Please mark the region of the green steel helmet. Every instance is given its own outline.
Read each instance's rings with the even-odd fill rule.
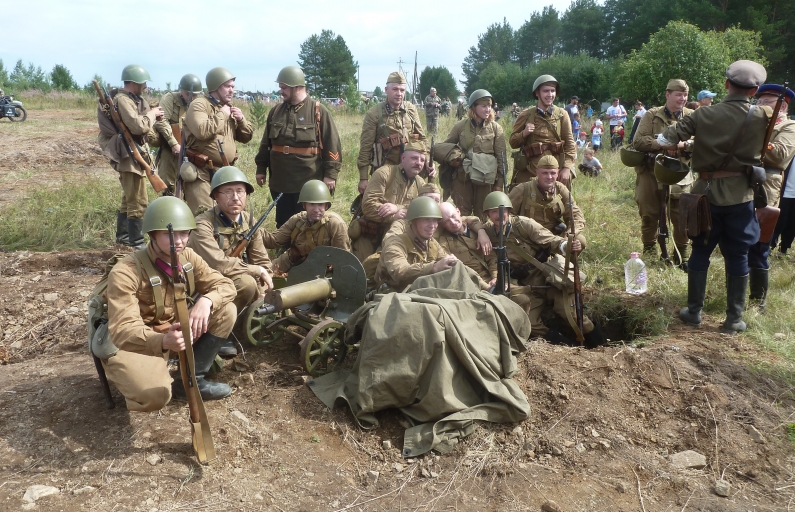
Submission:
[[[655,159],[654,174],[658,182],[669,185],[675,185],[684,179],[690,171],[690,167],[676,158],[669,157],[663,154],[658,154]]]
[[[442,219],[441,211],[439,206],[430,196],[421,196],[412,200],[408,207],[406,217],[406,221],[410,223],[413,220],[420,218],[429,218]]]
[[[129,65],[124,68],[122,72],[121,79],[124,82],[133,82],[138,84],[142,84],[146,82],[151,80],[149,73],[146,69],[139,65]]]
[[[483,207],[483,212],[503,206],[507,208],[512,209],[512,204],[507,194],[503,192],[499,191],[493,191],[486,196],[484,200]]]
[[[277,77],[276,82],[280,84],[283,83],[290,87],[301,86],[306,86],[304,73],[299,66],[288,66],[283,68],[282,68]]]
[[[236,78],[231,71],[222,67],[216,67],[208,71],[205,80],[208,92],[216,91],[221,85],[229,80],[233,80]]]
[[[476,101],[480,99],[487,97],[491,99],[493,104],[493,99],[491,95],[487,90],[483,89],[476,90],[470,95],[467,106],[468,108],[472,108]]]
[[[557,96],[560,92],[560,88],[559,83],[552,75],[545,74],[538,77],[535,81],[533,85],[533,89],[532,89],[534,96],[537,89],[542,85],[546,83],[551,82],[555,84],[556,94]]]
[[[254,188],[250,183],[245,173],[238,168],[233,166],[223,166],[212,176],[210,196],[211,198],[217,188],[223,185],[231,183],[244,183],[248,194],[252,194],[254,192]]]
[[[202,85],[201,81],[199,77],[193,74],[185,74],[181,79],[179,83],[179,90],[186,91],[193,93],[202,93]]]
[[[328,203],[330,207],[332,201],[330,192],[328,186],[323,181],[317,180],[309,180],[302,186],[298,200],[299,203]]]
[[[625,166],[630,167],[634,167],[643,165],[646,157],[646,153],[634,150],[634,149],[622,147],[620,151],[620,157],[621,161]]]
[[[150,203],[145,212],[143,219],[143,232],[148,233],[159,230],[167,230],[168,224],[172,224],[174,231],[183,231],[196,229],[196,225],[194,217],[188,205],[183,201],[173,196],[163,196],[157,198]]]

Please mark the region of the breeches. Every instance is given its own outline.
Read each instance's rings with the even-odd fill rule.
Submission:
[[[233,304],[236,306],[237,312],[241,312],[245,308],[259,298],[261,293],[258,280],[247,274],[241,274],[231,279],[236,289],[236,297]]]
[[[636,175],[635,198],[641,219],[641,236],[643,244],[651,244],[656,242],[659,224],[661,202],[663,193],[653,173],[645,171]],[[679,228],[679,197],[673,197],[673,192],[670,199],[669,214],[673,227],[673,238],[676,245],[680,246],[687,245],[689,241],[685,233],[681,232]],[[690,185],[684,187],[672,186],[672,192],[674,188],[689,192]]]
[[[692,252],[689,262],[689,269],[696,271],[706,271],[709,267],[709,258],[715,247],[719,245],[725,261],[727,276],[745,276],[749,273],[748,258],[749,248],[759,240],[760,229],[753,206],[753,201],[748,202],[729,206],[718,206],[710,204],[712,223],[712,229],[709,234],[708,238],[703,235],[692,239]]]
[[[196,215],[199,208],[203,206],[207,209],[212,209],[214,200],[210,197],[211,185],[211,179],[209,172],[203,169],[199,169],[197,179],[192,182],[187,182],[183,183],[184,198],[192,212]]]
[[[465,182],[457,178],[452,181],[452,190],[451,195],[456,207],[458,207],[462,216],[467,216],[474,215],[483,218],[483,203],[486,197],[492,190],[495,185],[473,183],[468,177]]]
[[[128,218],[143,218],[144,213],[148,205],[148,198],[145,177],[133,172],[121,172],[119,176],[123,194],[119,212],[127,215]]]

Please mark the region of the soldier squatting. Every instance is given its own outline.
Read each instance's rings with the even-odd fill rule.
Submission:
[[[309,95],[302,70],[294,66],[283,68],[276,79],[284,102],[271,109],[256,158],[256,183],[276,196],[276,231],[257,230],[239,255],[234,250],[255,221],[245,207],[255,187],[237,166],[237,144],[250,142],[254,129],[241,110],[231,104],[236,75],[223,67],[212,68],[205,77],[206,93],[197,75],[184,75],[178,91],[163,96],[160,107],[151,107],[142,97],[150,74],[140,66],[127,66],[122,73],[123,88],[113,94],[113,105],[144,159],[149,158],[149,144],[159,145],[157,166],[167,188],[163,195],[147,206],[146,169],[126,151],[106,109],[100,109],[100,146],[119,176],[123,197],[117,213],[116,242],[136,248],[109,271],[107,294],[108,336],[117,351],[102,361],[109,380],[123,393],[129,410],[155,411],[185,391],[167,372],[168,354],[184,350],[186,342],[175,319],[167,226],[171,227],[181,270],[188,278],[193,303],[188,320],[193,334],[197,383],[203,399],[220,399],[232,393],[228,385],[205,380],[216,354],[234,355],[237,349],[228,340],[236,315],[273,287],[272,275],[288,273],[317,246],[331,246],[350,251],[364,263],[372,288],[381,293],[402,291],[417,278],[463,264],[474,272],[483,288],[497,294],[498,268],[494,248],[502,240],[512,271],[511,299],[527,312],[534,334],[554,343],[573,343],[556,325],[572,324],[569,259],[586,249],[585,218],[571,194],[576,152],[570,117],[554,103],[562,87],[552,75],[541,75],[532,86],[537,103],[521,113],[514,103],[510,147],[519,150],[509,188],[505,136],[496,120],[491,93],[479,88],[457,107],[458,122],[432,152],[416,106],[405,100],[406,79],[399,71],[386,78],[384,101],[372,106],[364,116],[358,156],[359,190],[349,225],[330,209],[343,159],[340,137],[327,108]],[[641,120],[632,147],[637,156],[635,196],[638,204],[644,253],[656,255],[659,208],[669,197],[676,250],[672,260],[688,274],[688,301],[678,316],[693,327],[701,325],[710,255],[718,244],[726,262],[727,308],[722,330],[731,334],[745,330],[743,315],[750,279],[751,299],[763,308],[768,288],[769,238],[761,239],[755,206],[777,205],[784,171],[795,153],[795,124],[784,115],[794,92],[774,84],[765,84],[766,70],[754,61],[736,61],[726,70],[726,95],[721,102],[692,111],[684,107],[689,85],[676,77],[668,82],[665,105],[650,108]],[[681,230],[679,221],[698,202],[712,214],[711,231]],[[693,166],[672,184],[664,183],[654,163],[665,157]],[[435,135],[442,102],[433,88],[424,101],[427,131]],[[589,347],[605,342],[598,325],[582,314],[579,329]],[[773,107],[783,94],[782,115],[773,120]],[[763,150],[767,128],[773,122],[773,134]],[[272,262],[266,249],[282,250]],[[545,324],[552,315],[559,317],[556,324]],[[753,110],[749,98],[758,96]]]

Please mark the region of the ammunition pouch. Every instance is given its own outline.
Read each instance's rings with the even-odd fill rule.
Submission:
[[[711,228],[711,214],[709,202],[705,194],[700,194],[682,193],[680,197],[680,207],[679,230],[684,233],[691,239],[701,235],[705,235],[705,244]]]
[[[93,296],[88,305],[89,319],[93,332],[90,332],[89,347],[91,354],[100,359],[107,360],[118,352],[117,348],[110,339],[109,333],[107,325],[108,321],[105,311],[105,306],[99,296]]]
[[[208,167],[211,161],[210,157],[195,150],[191,149],[187,149],[185,152],[189,162],[192,163],[199,168],[203,168]]]
[[[543,155],[547,151],[556,154],[561,153],[563,146],[563,142],[553,142],[551,143],[540,143],[524,144],[521,148],[524,155],[529,159],[534,157]]]
[[[408,139],[404,137],[399,133],[394,133],[386,137],[379,139],[379,143],[385,152],[392,148],[400,148],[400,146],[408,142]]]
[[[381,224],[373,222],[367,220],[363,217],[359,217],[361,218],[355,219],[359,223],[361,231],[361,236],[368,236],[375,237],[380,236],[381,232]]]

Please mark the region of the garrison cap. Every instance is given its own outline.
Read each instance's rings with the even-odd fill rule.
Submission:
[[[754,88],[763,84],[767,77],[765,68],[760,64],[756,62],[748,60],[738,60],[731,64],[726,71],[726,76],[729,81],[739,87],[746,88]]]
[[[410,139],[404,146],[404,151],[412,151],[416,152],[425,153],[426,151],[426,147],[423,141]]]
[[[680,79],[672,79],[667,83],[666,90],[669,91],[680,91],[685,93],[689,92],[689,88],[687,84],[684,80]]]
[[[537,168],[550,169],[552,168],[557,169],[560,167],[558,160],[554,157],[550,155],[543,155],[537,164]]]
[[[697,95],[697,100],[699,101],[705,98],[713,98],[718,94],[712,92],[708,90],[701,90]]]
[[[795,98],[795,92],[790,89],[778,84],[765,84],[760,86],[756,95],[757,98],[763,95],[778,95],[784,92],[784,100],[789,104],[792,99]]]
[[[418,188],[418,195],[422,196],[428,194],[440,194],[441,192],[438,186],[434,183],[426,183]]]
[[[392,83],[399,84],[406,84],[407,82],[404,75],[397,71],[390,73],[386,82],[388,84]]]

